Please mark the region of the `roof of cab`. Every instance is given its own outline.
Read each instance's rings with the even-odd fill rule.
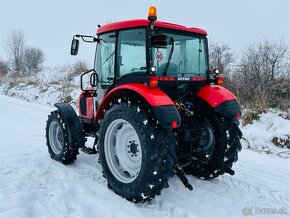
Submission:
[[[125,29],[130,28],[147,26],[151,24],[150,23],[147,19],[139,19],[135,20],[131,20],[116,22],[104,25],[98,29],[97,30],[97,34],[101,34],[103,33],[121,29]],[[205,35],[207,35],[207,32],[205,30],[193,27],[188,27],[176,24],[159,21],[155,21],[154,24],[154,26],[160,27],[177,30],[183,31],[200,34]]]

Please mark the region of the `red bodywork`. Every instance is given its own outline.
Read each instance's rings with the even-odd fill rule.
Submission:
[[[112,31],[121,29],[125,29],[137,27],[144,27],[150,25],[150,21],[149,21],[145,19],[140,19],[138,20],[132,20],[117,22],[108,24],[101,27],[97,30],[97,34],[99,34]],[[181,25],[164,22],[159,21],[155,21],[153,26],[160,27],[176,30],[183,31],[200,34],[205,35],[207,35],[207,32],[205,30],[193,27],[186,27]]]
[[[99,106],[94,118],[94,122],[95,122],[99,121],[97,120],[103,117],[103,112],[104,108],[109,105],[112,100],[119,95],[119,93],[125,90],[131,90],[137,93],[145,99],[150,105],[154,107],[159,106],[166,106],[175,105],[175,104],[164,92],[157,88],[149,86],[139,83],[131,83],[129,84],[124,84],[117,87],[111,90],[103,99],[100,105]]]
[[[79,97],[78,101],[79,117],[81,118],[92,119],[93,117],[94,112],[93,109],[94,108],[93,105],[94,101],[93,96],[93,91],[91,90],[86,91],[89,93],[89,97],[86,97],[86,115],[83,115],[81,112],[81,100],[82,96],[86,95],[85,91],[82,91]]]
[[[94,117],[94,123],[104,116],[103,111],[110,103],[113,99],[119,95],[119,93],[125,90],[129,90],[133,91],[143,97],[150,105],[154,107],[159,106],[165,106],[176,105],[164,92],[157,88],[149,86],[139,83],[131,83],[129,84],[124,84],[117,87],[111,90],[103,99],[96,112],[94,116],[92,91],[88,91],[91,95],[89,98],[88,96],[86,102],[87,110],[87,114],[83,115],[79,112],[81,118],[92,119]],[[235,95],[228,90],[221,86],[215,85],[206,85],[201,88],[198,93],[197,96],[202,99],[206,102],[213,108],[217,107],[219,105],[224,102],[238,99]],[[80,111],[80,100],[81,96],[85,94],[84,90],[80,96],[78,105]]]
[[[206,85],[201,88],[198,93],[197,96],[205,101],[213,108],[217,107],[219,105],[224,102],[231,100],[236,100],[237,98],[235,95],[228,90],[221,86],[215,85]]]

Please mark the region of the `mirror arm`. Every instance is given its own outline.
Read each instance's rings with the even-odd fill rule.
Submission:
[[[95,37],[96,36],[82,35],[77,34],[72,38],[81,38],[84,42],[93,43],[97,42],[98,44],[100,41],[100,39]]]

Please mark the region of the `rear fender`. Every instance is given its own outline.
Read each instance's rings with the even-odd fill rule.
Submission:
[[[73,150],[76,149],[83,147],[85,144],[85,140],[82,123],[81,122],[74,109],[67,103],[58,103],[54,104],[58,109],[66,125],[67,130],[68,134],[69,148]]]
[[[170,128],[173,121],[177,121],[177,126],[179,127],[181,123],[181,118],[179,113],[176,107],[174,102],[163,92],[160,89],[139,83],[131,83],[129,84],[124,84],[117,87],[111,90],[104,98],[99,106],[95,116],[95,123],[100,119],[104,118],[104,109],[106,109],[114,99],[125,97],[121,95],[125,90],[129,90],[134,92],[138,94],[142,98],[148,102],[148,104],[152,106],[159,124],[160,125],[166,128]]]
[[[200,89],[197,95],[200,99],[204,100],[209,106],[219,113],[226,117],[231,118],[237,116],[241,114],[240,107],[237,101],[237,97],[235,95],[225,88],[221,86],[215,85],[206,85]]]

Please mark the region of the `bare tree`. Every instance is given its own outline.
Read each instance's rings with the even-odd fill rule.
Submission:
[[[267,40],[251,45],[243,54],[238,69],[239,76],[237,79],[241,96],[240,97],[247,105],[261,105],[265,107],[278,107],[283,108],[289,106],[289,97],[290,65],[289,48],[285,41],[268,41]]]
[[[0,77],[5,76],[6,76],[9,71],[9,66],[8,62],[4,61],[0,59]]]
[[[227,71],[230,64],[234,62],[233,52],[232,51],[230,47],[226,44],[219,44],[215,42],[211,42],[209,45],[209,55],[210,67],[213,68],[219,69],[221,72],[221,73],[225,73],[225,71]]]
[[[29,73],[33,71],[38,72],[40,69],[41,71],[41,66],[45,59],[45,56],[42,50],[38,48],[28,47],[29,48],[25,48],[24,55],[24,61],[23,59],[24,64],[27,69]]]
[[[74,76],[79,75],[84,72],[89,70],[88,64],[84,61],[79,61],[81,60],[77,61],[74,65],[73,63],[72,69],[73,67],[73,71],[72,73]]]
[[[232,88],[232,72],[231,65],[234,61],[234,56],[231,48],[226,44],[219,44],[215,42],[211,42],[210,44],[209,42],[209,60],[210,68],[213,69],[219,69],[222,74],[224,78],[224,80],[225,86],[231,90]]]
[[[24,36],[23,32],[14,30],[9,34],[6,45],[5,46],[7,52],[12,64],[13,69],[17,72],[21,72],[19,71],[23,70],[23,58],[25,43]]]

